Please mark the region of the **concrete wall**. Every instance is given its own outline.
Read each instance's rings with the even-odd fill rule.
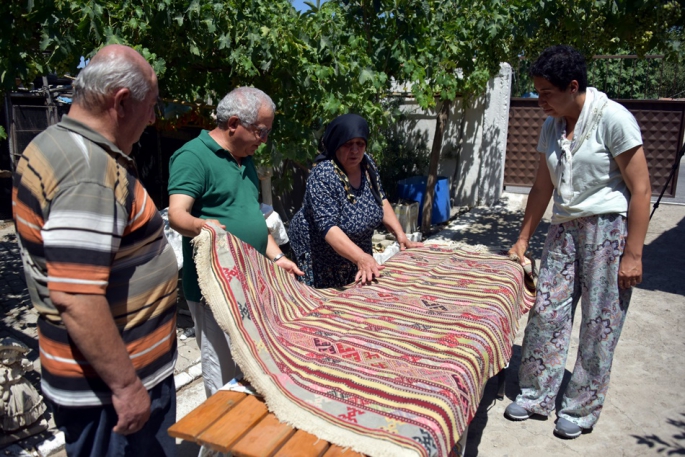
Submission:
[[[500,197],[503,190],[503,183],[512,71],[510,64],[502,63],[499,74],[488,82],[486,93],[474,99],[469,107],[465,108],[463,99],[456,100],[451,107],[444,135],[438,174],[450,178],[450,194],[452,206],[485,206],[494,204]],[[406,116],[406,120],[398,124],[398,128],[405,130],[408,141],[419,144],[422,140],[430,152],[436,125],[436,112],[441,107],[426,111],[422,110],[413,99],[405,99],[400,107]],[[463,121],[464,141],[460,143],[461,121]]]

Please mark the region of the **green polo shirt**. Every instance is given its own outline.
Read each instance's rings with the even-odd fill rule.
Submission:
[[[243,158],[240,166],[230,154],[211,138],[208,131],[203,130],[198,137],[187,143],[173,154],[170,160],[170,172],[168,188],[169,195],[182,194],[193,197],[195,201],[191,211],[191,215],[204,219],[216,219],[226,226],[226,230],[252,246],[265,256],[267,246],[268,230],[258,200],[260,184],[252,157]],[[201,295],[189,237],[183,237],[182,242],[184,262],[182,277],[183,281],[183,290],[187,300],[200,301]]]

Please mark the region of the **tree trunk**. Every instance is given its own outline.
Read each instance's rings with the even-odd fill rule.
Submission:
[[[437,172],[445,127],[450,108],[451,101],[443,101],[440,110],[436,117],[436,124],[435,133],[432,146],[425,196],[422,209],[422,217],[421,230],[425,235],[430,230],[431,224],[432,209],[434,197],[435,186],[437,179]]]
[[[258,175],[260,182],[262,202],[266,205],[273,206],[272,183],[273,167],[269,165],[261,165],[257,167]]]
[[[456,198],[460,193],[460,189],[459,185],[461,156],[464,146],[464,138],[466,111],[465,101],[463,100],[460,107],[461,115],[458,130],[458,140],[455,154],[455,167],[452,176],[451,182],[455,184],[455,194],[449,193]]]

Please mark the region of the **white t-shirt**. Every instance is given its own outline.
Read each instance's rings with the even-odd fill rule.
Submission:
[[[626,216],[630,195],[614,157],[624,152],[643,144],[640,129],[633,115],[623,106],[613,101],[609,100],[603,111],[601,119],[573,156],[572,166],[573,170],[572,177],[573,197],[565,201],[558,192],[557,165],[562,151],[561,147],[562,135],[559,124],[554,122],[554,118],[548,117],[542,127],[537,150],[545,154],[552,181],[555,187],[552,223],[556,224],[582,217],[603,214],[617,213]]]

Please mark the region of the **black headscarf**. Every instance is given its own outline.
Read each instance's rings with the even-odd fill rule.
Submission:
[[[333,160],[336,172],[340,178],[346,190],[348,200],[355,204],[356,199],[351,191],[351,186],[342,166],[338,161],[335,154],[339,147],[351,140],[355,138],[361,138],[368,144],[369,129],[367,121],[358,114],[350,113],[337,117],[328,125],[322,138],[323,152],[315,158],[315,164],[327,160]],[[362,170],[369,181],[372,193],[378,204],[382,207],[382,200],[385,196],[381,193],[378,173],[375,166],[365,154],[361,164]]]
[[[327,159],[333,159],[338,148],[348,141],[357,138],[362,138],[368,144],[369,129],[368,124],[364,118],[354,113],[349,113],[337,117],[327,126],[322,140],[323,146],[323,158],[320,160],[318,156],[315,162]]]

